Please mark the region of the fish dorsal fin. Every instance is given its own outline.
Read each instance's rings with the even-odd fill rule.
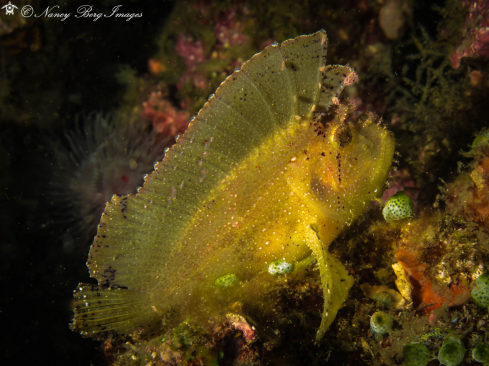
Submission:
[[[114,196],[107,205],[87,261],[91,276],[97,279],[101,285],[117,285],[140,291],[147,291],[157,282],[159,272],[163,275],[166,263],[169,259],[173,250],[178,250],[178,242],[182,232],[195,214],[201,210],[201,204],[215,187],[243,160],[278,130],[283,129],[303,118],[311,116],[317,103],[326,108],[321,89],[327,46],[326,32],[320,31],[311,35],[298,37],[278,45],[271,45],[244,64],[242,68],[228,77],[204,106],[181,138],[167,153],[163,161],[157,164],[155,172],[146,178],[144,187],[137,194],[124,197]],[[344,87],[340,81],[332,91],[337,96]]]
[[[285,60],[284,66],[288,73],[294,81],[295,89],[294,101],[296,102],[296,115],[300,117],[311,117],[320,96],[321,78],[321,70],[325,65],[327,50],[327,39],[325,31],[320,31],[311,36],[302,36],[291,40],[285,41],[282,45],[282,54]]]

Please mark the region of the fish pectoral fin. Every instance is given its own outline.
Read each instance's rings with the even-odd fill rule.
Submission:
[[[328,254],[323,262],[325,265],[321,265],[318,259],[323,289],[324,305],[321,323],[316,335],[316,341],[320,341],[336,317],[338,310],[342,307],[348,296],[348,292],[354,282],[353,277],[349,275],[348,271],[340,261]]]
[[[73,330],[80,332],[82,336],[87,337],[100,338],[108,332],[124,333],[125,334],[130,333],[144,326],[145,330],[160,322],[161,314],[158,314],[156,307],[151,305],[150,297],[147,293],[116,286],[101,286],[90,284],[80,284],[74,292],[75,304],[74,310],[75,314],[73,321],[70,327]]]
[[[322,338],[335,318],[338,311],[346,300],[348,296],[348,292],[354,282],[353,277],[349,275],[348,271],[340,261],[331,255],[324,248],[318,236],[318,240],[316,244],[309,246],[317,258],[323,290],[324,305],[323,310],[321,323],[316,335],[316,341],[319,342]],[[311,229],[317,232],[314,225],[311,225]]]

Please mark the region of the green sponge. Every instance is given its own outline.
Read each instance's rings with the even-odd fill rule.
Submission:
[[[482,362],[489,362],[489,344],[485,343],[479,343],[472,351],[472,356],[475,361]]]
[[[381,311],[379,311],[374,313],[371,317],[370,321],[370,325],[372,332],[380,334],[385,333],[391,329],[393,325],[393,318],[389,315]]]
[[[471,293],[474,302],[478,307],[483,308],[489,308],[489,272],[486,272],[477,278],[476,283],[477,288],[473,289]]]
[[[461,340],[457,338],[452,337],[448,337],[443,341],[442,346],[440,350],[438,355],[438,359],[442,365],[451,366],[457,366],[463,361],[466,350]]]
[[[419,343],[412,343],[407,345],[403,349],[403,353],[405,361],[406,366],[426,366],[430,360],[430,352],[427,346],[423,344]]]
[[[395,221],[411,217],[413,214],[414,204],[410,197],[403,191],[400,191],[390,197],[387,201],[383,209],[383,215],[386,221],[389,222]]]
[[[268,272],[273,275],[277,275],[284,274],[292,272],[294,268],[294,264],[293,263],[289,263],[283,260],[275,260],[269,265]]]
[[[215,286],[225,288],[230,287],[234,285],[239,283],[240,281],[239,277],[238,277],[234,274],[226,274],[226,275],[219,277],[215,282]]]
[[[486,134],[482,134],[476,137],[473,142],[471,146],[471,148],[475,149],[476,148],[480,146],[485,146],[489,145],[489,132],[484,133]]]
[[[471,293],[474,303],[480,308],[489,308],[489,295],[488,290],[484,289],[473,289]]]
[[[477,287],[482,289],[483,288],[489,290],[489,272],[485,272],[485,273],[478,277],[476,281]]]

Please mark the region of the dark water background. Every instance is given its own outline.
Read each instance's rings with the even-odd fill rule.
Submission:
[[[80,281],[90,281],[85,263],[89,246],[66,243],[63,226],[49,225],[51,213],[47,199],[49,168],[43,164],[43,152],[38,150],[43,141],[44,129],[38,125],[63,126],[62,121],[73,121],[77,114],[93,111],[109,111],[119,107],[122,91],[114,76],[118,65],[125,63],[140,73],[146,72],[148,58],[157,51],[153,40],[171,11],[174,3],[163,1],[140,2],[134,1],[116,2],[94,2],[95,9],[105,13],[116,4],[121,4],[127,12],[143,13],[143,17],[129,21],[109,19],[92,20],[71,18],[47,27],[40,22],[44,46],[36,53],[27,50],[17,54],[9,54],[6,48],[1,49],[2,65],[8,69],[14,66],[23,70],[13,81],[10,101],[35,116],[33,121],[21,122],[10,120],[0,120],[0,145],[3,151],[0,159],[11,160],[5,170],[0,172],[8,186],[1,189],[0,208],[0,277],[2,293],[0,298],[1,350],[0,363],[4,365],[105,365],[98,342],[83,338],[67,328],[72,316],[71,305],[72,291]],[[73,13],[85,1],[71,1],[64,9]],[[43,9],[56,3],[42,0],[35,8]],[[81,103],[72,103],[67,97],[71,94],[78,94]],[[62,128],[51,128],[55,136],[63,136]]]

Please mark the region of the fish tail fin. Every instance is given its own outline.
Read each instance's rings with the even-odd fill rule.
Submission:
[[[111,332],[127,334],[135,331],[141,329],[145,331],[158,323],[162,316],[151,303],[150,295],[144,292],[132,290],[123,287],[115,286],[101,286],[90,284],[80,284],[74,291],[74,297],[75,301],[74,310],[75,315],[70,327],[74,331],[78,331],[84,337],[102,338],[106,334]]]

